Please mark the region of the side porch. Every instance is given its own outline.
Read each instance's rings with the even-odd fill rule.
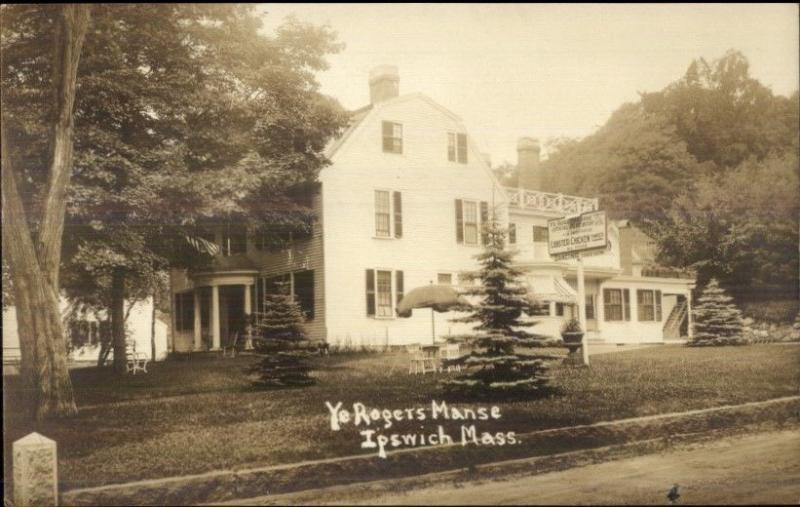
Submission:
[[[186,353],[214,351],[237,344],[245,345],[241,341],[246,339],[247,322],[253,310],[253,303],[257,270],[236,270],[234,271],[218,271],[192,274],[188,276],[188,283],[178,291],[173,292],[173,336],[170,351],[174,353]]]
[[[691,339],[692,332],[691,314],[693,279],[650,277],[623,275],[619,270],[595,267],[584,267],[584,280],[586,319],[586,335],[590,342],[614,344],[679,343]],[[564,322],[578,317],[577,267],[570,263],[549,263],[549,265],[525,266],[525,278],[531,294],[533,317],[538,323],[531,331],[554,337],[560,337],[560,329]]]

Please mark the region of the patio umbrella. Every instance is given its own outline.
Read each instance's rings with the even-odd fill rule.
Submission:
[[[419,287],[412,290],[406,294],[397,306],[396,311],[399,317],[410,317],[413,309],[420,308],[431,308],[431,313],[432,339],[435,344],[435,328],[434,311],[439,312],[445,312],[462,307],[470,306],[469,302],[463,297],[450,285],[436,285],[431,283],[430,285]]]

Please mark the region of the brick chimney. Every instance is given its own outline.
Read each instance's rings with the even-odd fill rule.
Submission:
[[[374,104],[397,97],[399,94],[399,75],[397,67],[393,65],[381,65],[371,69],[369,74],[370,102]]]
[[[518,170],[518,187],[531,190],[541,190],[541,174],[539,169],[540,153],[540,146],[536,139],[528,137],[523,137],[518,140],[517,146],[518,158],[517,168]]]

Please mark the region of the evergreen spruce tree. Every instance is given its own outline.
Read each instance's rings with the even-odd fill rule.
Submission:
[[[481,302],[471,309],[468,316],[452,320],[456,322],[477,323],[474,327],[474,333],[462,336],[452,337],[451,340],[471,345],[473,350],[469,355],[445,362],[452,365],[459,364],[467,369],[466,373],[458,377],[442,381],[442,386],[448,393],[476,398],[491,399],[528,396],[541,391],[548,382],[548,365],[553,356],[520,353],[518,347],[539,347],[547,337],[528,332],[522,328],[536,323],[522,319],[522,314],[528,310],[530,304],[527,295],[527,288],[517,282],[522,273],[511,266],[514,253],[505,249],[505,231],[493,216],[484,231],[485,250],[476,256],[481,266],[478,271],[462,274],[463,279],[481,281],[466,291],[466,295],[481,296]]]
[[[309,359],[317,350],[317,346],[309,341],[303,327],[304,315],[299,305],[290,294],[281,293],[264,295],[264,309],[254,327],[255,333],[253,344],[255,350],[263,359],[253,367],[252,373],[258,374],[254,382],[257,387],[266,388],[298,387],[315,384],[316,380],[309,375],[310,368]],[[286,289],[280,283],[278,289]]]
[[[748,343],[743,334],[744,328],[742,314],[733,301],[719,285],[717,280],[712,278],[704,289],[698,300],[698,304],[692,309],[694,321],[694,336],[689,345],[699,346],[740,345]]]

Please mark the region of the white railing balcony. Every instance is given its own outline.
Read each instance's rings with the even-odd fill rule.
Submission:
[[[509,187],[503,187],[509,200],[509,206],[513,209],[518,209],[536,211],[552,212],[567,215],[574,215],[594,211],[599,209],[599,200],[556,193],[552,193]]]

